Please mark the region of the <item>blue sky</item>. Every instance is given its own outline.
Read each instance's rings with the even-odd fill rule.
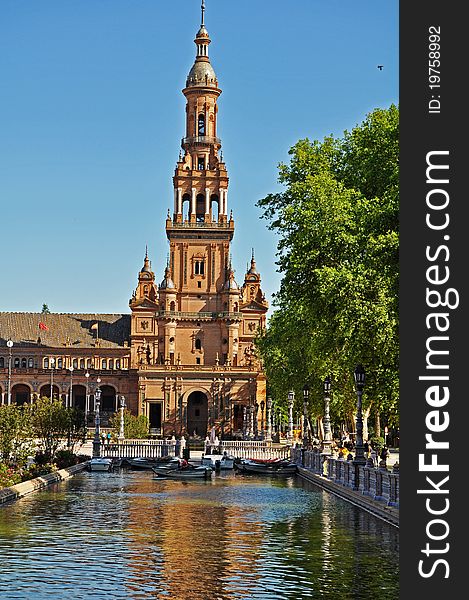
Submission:
[[[158,283],[163,276],[168,246],[163,226],[168,209],[173,207],[172,177],[184,131],[185,101],[181,91],[195,56],[194,37],[200,22],[200,0],[0,0],[0,311],[39,311],[45,302],[53,312],[98,312],[125,313],[143,261],[146,243]],[[278,289],[281,276],[275,267],[276,237],[268,229],[255,203],[267,194],[282,189],[277,180],[277,163],[288,161],[288,149],[300,138],[320,139],[329,134],[339,136],[362,121],[371,110],[398,102],[398,0],[206,0],[206,25],[211,37],[210,57],[223,93],[219,100],[218,130],[230,178],[228,201],[237,225],[231,251],[237,280],[241,283],[253,246],[267,299]]]

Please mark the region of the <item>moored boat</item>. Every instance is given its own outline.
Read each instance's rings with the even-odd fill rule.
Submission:
[[[122,460],[121,466],[127,466],[134,470],[150,470],[154,467],[169,464],[175,457],[171,457],[167,456],[169,457],[153,458],[140,457],[132,458],[126,458]]]
[[[207,479],[211,477],[213,470],[210,466],[206,466],[202,465],[197,467],[189,464],[187,461],[182,461],[176,465],[178,466],[169,465],[166,467],[154,467],[153,470],[156,475],[156,479],[161,479],[165,478],[172,479]]]
[[[248,459],[244,459],[239,462],[235,463],[235,467],[239,473],[277,475],[294,475],[297,471],[297,465],[289,460],[276,459],[270,460]]]
[[[88,464],[88,469],[91,471],[110,471],[112,466],[112,459],[103,457],[95,457],[91,458]]]
[[[212,467],[212,469],[217,470],[226,470],[233,469],[235,460],[234,457],[226,453],[222,454],[211,454],[202,456],[201,464],[203,465]]]

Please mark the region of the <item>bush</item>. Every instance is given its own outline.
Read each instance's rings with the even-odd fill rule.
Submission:
[[[56,466],[50,463],[40,464],[33,464],[26,468],[21,471],[21,481],[28,481],[32,479],[46,475],[56,470]]]
[[[65,449],[57,451],[54,461],[58,469],[66,468],[71,466],[77,464],[77,458],[75,454],[70,450]]]
[[[378,453],[378,456],[385,444],[385,440],[381,437],[376,437],[374,436],[370,438],[369,442],[374,450]]]
[[[4,463],[0,463],[0,489],[14,485],[21,482],[22,478],[20,473],[12,467]]]

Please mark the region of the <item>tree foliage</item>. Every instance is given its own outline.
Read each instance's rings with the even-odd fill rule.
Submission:
[[[4,405],[0,407],[0,460],[9,463],[20,465],[24,464],[28,455],[32,452],[32,448],[29,406]]]
[[[42,397],[33,404],[32,411],[32,425],[34,433],[38,439],[43,449],[45,458],[49,461],[54,459],[59,448],[65,444],[71,449],[79,441],[84,441],[85,437],[85,430],[83,414],[75,409],[64,407],[62,400],[53,400],[47,397]]]
[[[334,386],[331,416],[352,414],[355,404],[352,373],[356,363],[362,363],[368,373],[364,400],[386,415],[390,423],[397,421],[398,373],[398,129],[399,111],[392,104],[389,109],[376,109],[359,125],[339,139],[330,136],[320,141],[301,140],[290,149],[291,163],[279,165],[279,182],[286,186],[283,192],[269,195],[258,203],[271,228],[279,235],[277,263],[282,279],[279,292],[274,297],[275,312],[269,321],[268,328],[257,341],[273,394],[277,399],[285,398],[289,388],[295,389],[298,402],[302,402],[301,389],[306,381],[311,387],[311,408],[317,415],[322,414],[323,397],[322,382],[326,375],[332,375]]]
[[[124,437],[127,439],[139,439],[146,438],[149,433],[149,419],[144,415],[135,416],[127,409],[123,411],[124,421]],[[120,412],[118,411],[111,416],[110,421],[110,426],[113,428],[115,437],[118,436],[120,429]]]

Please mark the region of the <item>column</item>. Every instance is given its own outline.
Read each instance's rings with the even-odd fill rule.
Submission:
[[[210,211],[210,192],[209,188],[206,188],[205,191],[205,212],[206,220],[207,222],[208,218]]]
[[[182,214],[182,190],[179,186],[176,191],[175,189],[176,195],[176,212],[178,215]]]
[[[196,188],[192,188],[191,205],[190,217],[189,221],[195,221],[196,217]]]
[[[221,188],[219,191],[219,204],[220,202],[219,211],[219,215],[223,215],[226,214],[226,210],[225,203],[226,199],[225,198],[225,189]]]

